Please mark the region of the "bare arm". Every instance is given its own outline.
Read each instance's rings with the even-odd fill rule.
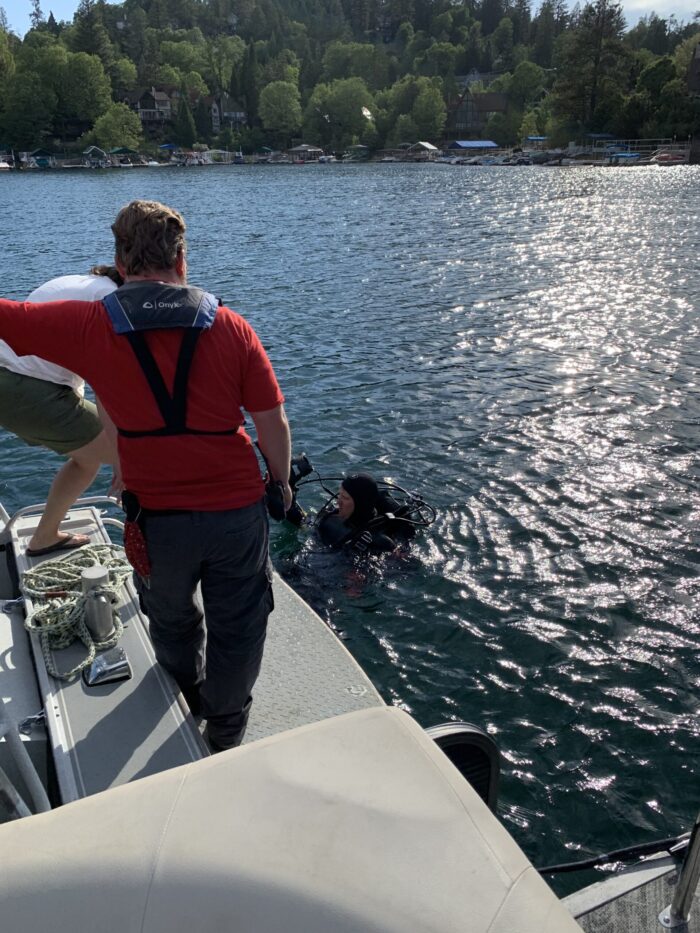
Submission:
[[[269,465],[272,480],[280,482],[283,488],[285,511],[291,507],[293,497],[289,482],[291,454],[291,440],[289,426],[283,404],[275,408],[260,412],[250,412],[256,429],[259,445]]]
[[[102,405],[97,395],[95,399],[99,418],[101,422],[106,436],[112,450],[113,457],[111,461],[113,468],[113,475],[109,490],[109,495],[114,495],[118,498],[124,489],[118,453],[117,439],[118,435],[117,429],[112,420]]]

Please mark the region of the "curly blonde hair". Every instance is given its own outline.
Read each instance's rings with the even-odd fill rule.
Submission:
[[[185,232],[186,226],[182,214],[156,201],[134,200],[120,210],[111,228],[115,238],[115,253],[117,262],[123,266],[126,275],[138,275],[160,270],[173,269],[180,254],[184,255],[186,249]]]

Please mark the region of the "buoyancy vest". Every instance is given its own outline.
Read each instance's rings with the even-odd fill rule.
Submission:
[[[145,430],[127,430],[117,425],[118,434],[127,438],[157,437],[180,435],[235,435],[239,429],[238,425],[221,431],[199,430],[187,426],[187,394],[189,375],[197,344],[202,332],[213,325],[219,304],[214,296],[198,288],[186,286],[175,286],[152,282],[128,283],[101,299],[116,334],[124,336],[128,341],[153,395],[164,423],[160,426]],[[142,333],[147,330],[181,328],[184,332],[177,361],[172,394],[168,390],[162,375]]]
[[[365,526],[357,527],[347,523],[342,520],[335,509],[320,518],[317,527],[318,534],[323,544],[335,549],[344,548],[358,553],[392,551],[397,543],[383,531],[381,516],[377,516],[370,520]]]

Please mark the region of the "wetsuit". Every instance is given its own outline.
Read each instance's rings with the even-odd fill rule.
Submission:
[[[324,544],[334,548],[342,548],[357,554],[368,553],[379,553],[393,551],[396,546],[396,542],[382,530],[380,517],[375,513],[370,518],[367,523],[355,524],[351,521],[345,522],[339,517],[338,510],[334,509],[321,517],[318,523],[318,533]]]

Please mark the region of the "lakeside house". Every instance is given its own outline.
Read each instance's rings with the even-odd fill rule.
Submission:
[[[506,112],[508,101],[506,94],[476,90],[473,86],[477,80],[466,80],[458,93],[448,104],[448,112],[446,130],[448,136],[457,136],[461,133],[478,136],[483,132],[490,118],[496,114],[502,114]],[[477,75],[479,81],[492,79],[495,75],[481,75]]]
[[[218,98],[209,97],[204,99],[209,108],[213,133],[218,135],[222,128],[228,127],[236,130],[247,123],[247,113],[240,103],[225,91]]]
[[[172,119],[175,111],[172,105],[172,95],[166,91],[152,88],[139,92],[131,101],[127,101],[137,114],[145,127],[154,124],[158,126]]]
[[[153,86],[149,89],[141,89],[128,96],[124,102],[136,112],[140,119],[145,132],[149,135],[156,133],[167,124],[175,120],[182,94],[180,88],[171,86]],[[218,96],[207,96],[203,98],[207,109],[213,135],[217,135],[225,128],[237,129],[247,122],[247,113],[240,103],[225,91]],[[190,107],[193,111],[197,104],[197,98],[193,91],[189,96]]]

